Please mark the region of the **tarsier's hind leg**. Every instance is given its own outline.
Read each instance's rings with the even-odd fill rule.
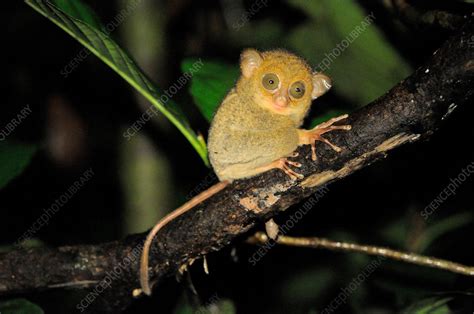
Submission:
[[[234,178],[237,176],[241,178],[246,178],[254,176],[269,171],[273,169],[280,169],[286,173],[291,179],[302,179],[304,176],[294,171],[290,166],[298,168],[301,167],[300,163],[288,160],[287,158],[299,156],[295,151],[294,153],[287,157],[280,158],[263,166],[256,166],[248,164],[240,164],[230,165],[218,171],[219,177],[225,179],[230,178]]]
[[[258,167],[257,170],[258,170],[263,173],[264,172],[274,169],[280,169],[292,179],[294,180],[303,178],[305,177],[301,174],[293,170],[290,166],[297,167],[295,168],[299,168],[301,167],[301,163],[288,160],[286,157],[284,157],[276,160],[265,166]],[[298,156],[296,155],[298,154],[291,155],[295,157]]]

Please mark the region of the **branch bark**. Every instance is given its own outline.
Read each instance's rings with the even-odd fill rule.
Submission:
[[[404,0],[393,0],[390,2],[384,2],[385,5],[396,12],[399,17],[405,22],[415,28],[426,27],[434,27],[440,30],[447,30],[451,31],[459,29],[464,24],[465,20],[464,16],[469,15],[473,13],[473,4],[461,2],[455,3],[450,3],[451,10],[449,11],[437,8],[440,4],[435,2],[431,3],[425,3],[425,7],[418,7],[410,1]],[[431,9],[430,6],[434,6]]]
[[[471,17],[465,27],[436,51],[427,63],[374,102],[351,114],[348,121],[352,126],[352,131],[327,133],[328,140],[345,149],[339,154],[324,145],[318,145],[318,162],[312,162],[309,147],[300,147],[298,161],[302,163],[300,171],[306,177],[298,182],[290,181],[281,171],[275,170],[250,179],[237,181],[202,204],[167,225],[156,237],[150,258],[151,277],[154,281],[162,281],[166,276],[176,273],[182,266],[211,252],[219,250],[260,222],[268,219],[312,194],[324,185],[343,178],[364,167],[387,156],[389,151],[401,145],[428,138],[455,109],[472,101],[474,77],[474,49],[472,39],[474,35],[474,23]],[[133,300],[132,291],[138,287],[139,256],[146,233],[130,236],[122,240],[98,245],[86,245],[18,250],[0,254],[0,296],[61,287],[90,289],[95,292],[94,297],[79,304],[91,312],[118,312],[126,308]]]

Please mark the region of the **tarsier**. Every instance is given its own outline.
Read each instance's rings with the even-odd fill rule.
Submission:
[[[273,169],[282,169],[292,180],[303,179],[302,175],[295,170],[302,164],[287,159],[298,155],[294,151],[301,145],[312,145],[312,159],[316,160],[315,141],[324,142],[336,151],[342,150],[322,137],[323,134],[335,130],[350,130],[351,125],[333,125],[338,121],[347,118],[347,115],[339,116],[308,130],[300,128],[313,100],[327,92],[331,86],[331,81],[326,75],[312,71],[310,67],[302,58],[283,50],[274,50],[262,52],[252,49],[242,51],[240,63],[241,75],[237,82],[219,106],[211,124],[208,141],[208,152],[210,161],[220,182],[195,197],[159,221],[149,233],[145,242],[141,259],[140,274],[140,282],[143,293],[150,295],[151,291],[148,275],[148,266],[149,250],[153,240],[158,231],[169,222],[221,190],[234,180],[251,177]],[[268,236],[275,238],[278,232],[277,227],[272,220],[266,223]]]

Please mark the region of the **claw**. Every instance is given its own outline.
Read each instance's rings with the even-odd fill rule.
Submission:
[[[292,180],[303,179],[304,177],[305,176],[301,174],[296,172],[288,166],[291,166],[299,168],[303,165],[301,163],[293,161],[290,161],[286,158],[281,158],[279,159],[274,161],[264,166],[257,168],[258,171],[263,172],[270,171],[268,170],[275,169],[279,169],[286,173]],[[299,155],[294,153],[293,153],[291,157]]]
[[[278,163],[275,168],[278,168],[285,172],[292,180],[303,179],[305,175],[298,173],[291,169],[288,165],[292,165],[297,167],[301,167],[300,163],[288,161],[286,158],[282,158],[277,161]]]
[[[303,165],[302,164],[298,162],[289,161],[287,160],[286,162],[291,165],[296,167],[299,168]]]
[[[290,158],[294,158],[299,156],[299,153],[295,151],[296,152],[294,152],[288,157]]]
[[[343,150],[339,147],[333,144],[329,141],[326,139],[322,137],[321,136],[318,140],[325,143],[331,147],[331,148],[337,152],[339,152]]]

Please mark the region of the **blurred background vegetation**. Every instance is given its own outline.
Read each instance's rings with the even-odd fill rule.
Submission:
[[[0,144],[0,192],[1,250],[6,251],[70,185],[91,167],[95,174],[26,245],[43,247],[116,240],[128,234],[145,231],[167,212],[185,201],[189,194],[210,172],[188,141],[162,114],[157,114],[132,137],[123,136],[150,106],[149,102],[92,53],[64,76],[65,67],[84,49],[80,43],[21,1],[8,2],[2,22],[5,30],[3,102],[0,117],[1,131],[27,105],[32,111]],[[333,90],[314,104],[308,125],[342,112],[351,112],[377,98],[423,63],[448,36],[450,31],[424,25],[407,25],[390,10],[390,1],[348,0],[287,0],[249,1],[237,0],[203,1],[179,0],[160,1],[146,0],[85,1],[95,14],[84,20],[99,29],[126,11],[125,17],[109,34],[133,59],[162,92],[177,82],[196,60],[201,59],[204,65],[188,84],[173,96],[173,103],[183,112],[192,128],[206,137],[212,111],[236,78],[239,53],[246,47],[261,49],[286,48],[303,56],[315,67],[370,14],[376,18],[324,71],[335,81]],[[425,221],[420,213],[474,158],[473,147],[472,106],[458,109],[430,141],[404,147],[392,153],[389,158],[329,187],[329,192],[291,231],[292,236],[322,236],[334,239],[390,246],[474,265],[473,238],[473,179],[469,178]],[[194,313],[201,305],[219,313],[320,313],[374,260],[368,256],[275,246],[254,267],[248,260],[259,248],[241,242],[208,256],[210,275],[203,274],[201,265],[193,265],[190,272],[196,295],[189,280],[169,280],[161,284],[154,298],[138,300],[128,313]],[[336,313],[473,313],[472,278],[385,260],[337,307]],[[58,290],[0,299],[0,313],[72,313],[85,292]],[[471,8],[468,1],[411,1],[422,9],[441,8],[461,12]],[[55,0],[56,4],[73,16],[81,16],[77,1]],[[283,223],[298,206],[275,219]]]

